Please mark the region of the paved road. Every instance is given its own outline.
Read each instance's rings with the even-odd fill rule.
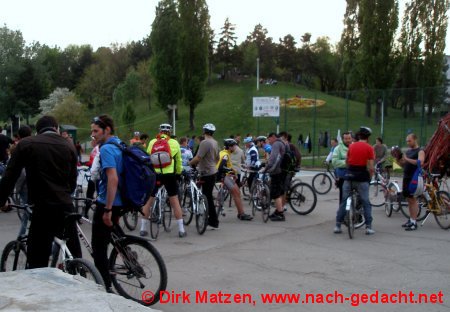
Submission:
[[[416,232],[405,232],[400,226],[406,219],[398,212],[388,219],[381,208],[374,208],[374,236],[365,236],[363,230],[357,230],[355,239],[350,240],[346,234],[336,235],[332,233],[338,194],[335,189],[328,194],[320,197],[316,208],[309,216],[299,216],[288,210],[285,222],[269,222],[264,225],[259,214],[251,223],[237,220],[235,207],[227,208],[227,216],[221,220],[220,230],[206,232],[203,236],[199,236],[192,225],[188,227],[188,238],[178,239],[175,224],[171,233],[160,233],[160,238],[154,243],[164,257],[169,273],[168,290],[177,293],[185,293],[192,303],[176,303],[156,304],[154,308],[167,311],[351,311],[351,300],[337,304],[301,304],[303,296],[299,304],[262,304],[260,294],[283,293],[312,293],[316,295],[342,293],[344,300],[348,297],[357,303],[356,293],[362,294],[387,293],[409,292],[430,294],[442,291],[444,304],[362,304],[355,310],[362,311],[450,311],[449,252],[450,233],[439,228],[432,217]],[[195,304],[196,292],[203,295],[205,291],[213,293],[248,294],[244,299],[252,304]],[[16,235],[18,224],[14,215],[1,213],[0,218],[0,247]],[[312,174],[304,174],[302,180],[310,182]]]

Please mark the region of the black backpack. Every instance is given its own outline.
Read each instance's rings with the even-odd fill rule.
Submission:
[[[285,151],[282,157],[281,163],[280,166],[281,170],[285,172],[294,172],[296,167],[296,163],[297,163],[295,152],[290,149],[288,145],[285,145]]]

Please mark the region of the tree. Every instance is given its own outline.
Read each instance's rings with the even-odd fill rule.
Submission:
[[[235,35],[235,25],[230,22],[228,17],[226,19],[219,35],[221,36],[218,43],[216,55],[218,61],[223,63],[224,65],[222,73],[223,76],[226,77],[229,70],[230,65],[234,63],[235,59],[234,58],[236,45],[236,41],[237,37]]]
[[[208,47],[209,41],[210,29],[208,7],[205,0],[179,0],[179,9],[181,25],[180,40],[180,48],[182,79],[182,86],[184,102],[189,108],[189,124],[190,130],[195,130],[194,117],[195,108],[201,103],[204,97],[207,74]]]
[[[419,85],[421,68],[422,67],[421,54],[421,45],[423,37],[420,27],[419,12],[419,3],[416,1],[409,1],[406,5],[403,18],[401,33],[399,41],[400,47],[401,66],[400,71],[400,86],[404,89],[404,96],[405,102],[403,105],[403,116],[406,118],[409,114],[411,117],[414,113],[414,105],[416,97],[416,91],[410,89],[417,88]]]
[[[298,71],[297,65],[298,51],[297,51],[295,38],[292,35],[288,34],[283,39],[279,38],[279,44],[277,48],[277,65],[283,69],[288,70],[291,74],[291,79],[295,76]]]
[[[181,72],[180,65],[179,42],[180,22],[176,7],[174,0],[161,0],[156,8],[156,14],[152,26],[152,31],[150,37],[153,53],[151,66],[151,70],[154,80],[154,90],[158,104],[161,108],[168,113],[168,118],[170,121],[170,111],[168,111],[168,105],[175,105],[181,97],[182,93],[181,88]]]
[[[398,0],[361,0],[359,6],[359,18],[360,44],[358,56],[359,67],[363,85],[367,90],[382,90],[391,88],[395,80],[395,75],[392,74],[392,61],[394,37],[398,24]],[[369,92],[366,102],[366,116],[371,117],[371,103],[373,95]],[[376,101],[375,124],[379,123],[382,101]]]
[[[122,116],[122,120],[125,125],[127,125],[129,132],[133,132],[134,128],[134,123],[136,119],[136,116],[135,111],[133,107],[133,105],[131,101],[128,101],[124,107],[123,109]]]
[[[136,70],[139,76],[139,94],[141,98],[147,99],[148,107],[149,111],[151,108],[151,92],[153,85],[153,81],[150,72],[151,65],[151,61],[150,60],[146,60],[139,63],[138,64]]]
[[[43,89],[40,80],[34,67],[32,63],[28,58],[24,62],[24,69],[19,76],[17,81],[13,88],[17,101],[16,112],[17,112],[25,116],[29,121],[29,117],[37,114],[40,112],[39,105],[39,101],[43,96]]]
[[[250,33],[244,43],[244,45],[248,45],[250,43],[254,43],[256,47],[258,53],[257,55],[260,59],[260,72],[263,77],[268,77],[272,74],[276,64],[275,63],[276,47],[272,40],[272,38],[267,36],[269,31],[260,24],[255,26],[255,27],[252,33]],[[256,59],[254,61],[256,64]]]
[[[443,70],[445,65],[444,60],[445,41],[446,37],[448,22],[447,12],[450,8],[450,0],[423,0],[418,2],[420,3],[419,16],[423,38],[424,47],[423,52],[423,76],[422,87],[439,87],[443,85],[444,81]],[[428,107],[427,116],[428,123],[431,124],[431,120],[433,108],[438,105],[438,93],[444,93],[430,88],[426,93]]]
[[[47,98],[39,101],[39,108],[41,112],[42,115],[50,114],[57,105],[63,102],[64,99],[73,95],[74,94],[68,90],[70,89],[64,88],[56,88]]]
[[[25,69],[24,64],[24,52],[25,42],[20,31],[9,30],[5,24],[0,30],[0,119],[7,119],[12,115],[18,113],[18,101],[20,100],[15,93],[14,87],[20,79],[21,75]]]
[[[311,47],[312,52],[314,57],[313,68],[314,73],[320,81],[320,88],[322,92],[327,92],[335,90],[335,86],[337,85],[339,77],[339,65],[337,57],[330,44],[328,37],[319,37],[316,41]]]
[[[86,119],[86,115],[85,106],[76,99],[75,94],[69,92],[69,95],[65,97],[62,101],[56,105],[52,112],[52,113],[59,122],[62,123],[70,124],[78,126],[83,124]]]

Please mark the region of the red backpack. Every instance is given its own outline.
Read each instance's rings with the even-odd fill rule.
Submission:
[[[161,135],[156,136],[156,142],[153,144],[150,155],[151,162],[154,168],[158,168],[162,170],[162,169],[167,167],[171,165],[172,161],[172,157],[169,142],[170,137],[161,137]]]

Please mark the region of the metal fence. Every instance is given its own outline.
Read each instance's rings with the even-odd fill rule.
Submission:
[[[280,131],[286,131],[293,136],[292,142],[300,145],[304,158],[312,160],[307,164],[319,165],[324,157],[330,151],[330,139],[336,138],[338,134],[349,130],[356,132],[362,125],[370,127],[373,131],[370,144],[375,144],[375,137],[381,137],[388,147],[395,145],[404,146],[407,133],[414,133],[419,137],[421,146],[425,146],[436,129],[438,120],[449,111],[449,99],[444,86],[434,88],[375,90],[362,90],[326,93],[321,93],[300,89],[294,94],[276,94],[268,88],[253,92],[252,96],[279,96],[281,104],[279,118],[255,118],[253,129],[254,133],[261,134],[275,131],[278,122]],[[311,144],[305,144],[308,138]]]

